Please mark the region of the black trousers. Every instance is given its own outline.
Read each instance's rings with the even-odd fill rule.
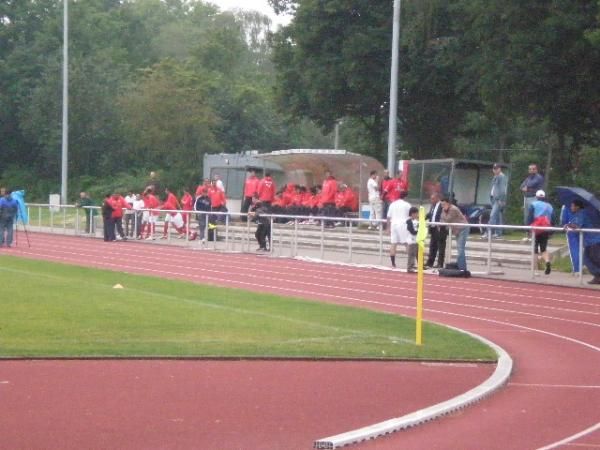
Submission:
[[[244,214],[248,212],[250,207],[252,203],[252,197],[244,197],[241,207],[241,211],[240,212]],[[246,222],[247,220],[247,216],[240,216],[241,221]]]
[[[115,226],[114,219],[106,217],[105,218],[104,216],[103,221],[104,241],[114,241],[115,239]]]
[[[260,248],[263,249],[267,249],[267,241],[271,242],[270,241],[271,233],[271,228],[270,224],[263,224],[259,223],[256,230],[255,235]]]
[[[437,255],[438,265],[439,267],[443,267],[445,259],[446,242],[448,234],[448,230],[445,228],[440,229],[437,227],[433,227],[429,229],[430,233],[430,244],[429,253],[427,261],[425,265],[429,266],[433,266]]]

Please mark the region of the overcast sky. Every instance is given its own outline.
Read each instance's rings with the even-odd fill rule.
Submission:
[[[273,28],[277,28],[278,24],[287,24],[290,20],[290,16],[277,16],[269,5],[267,0],[208,0],[208,2],[215,4],[223,10],[235,9],[252,10],[258,11],[270,17],[273,23]]]

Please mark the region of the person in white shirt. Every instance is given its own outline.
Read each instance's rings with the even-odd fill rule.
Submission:
[[[390,240],[391,244],[390,251],[390,258],[392,267],[396,267],[395,259],[398,244],[408,244],[411,236],[407,227],[407,221],[410,216],[411,204],[404,200],[407,194],[406,192],[400,192],[400,198],[390,204],[387,215],[388,231],[390,234]]]
[[[380,189],[378,179],[377,171],[373,170],[370,174],[370,177],[367,183],[368,199],[370,206],[370,214],[369,219],[372,221],[369,227],[370,231],[376,227],[379,228],[381,224],[373,221],[377,220],[381,220],[382,208],[382,204],[380,194]]]
[[[225,192],[225,188],[224,184],[220,178],[220,176],[219,174],[215,174],[214,177],[213,176],[217,188],[221,190],[223,192]]]
[[[133,210],[131,208],[124,211],[125,233],[126,237],[134,237],[134,220],[135,218]],[[135,194],[130,191],[126,197],[125,195],[125,202],[131,206],[135,200]]]
[[[131,203],[134,213],[134,218],[135,238],[137,239],[141,238],[142,223],[143,215],[143,211],[145,204],[141,194],[135,194],[135,200]]]

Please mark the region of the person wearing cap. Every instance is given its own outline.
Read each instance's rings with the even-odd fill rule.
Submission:
[[[531,205],[536,199],[535,193],[539,190],[543,189],[544,180],[543,176],[538,173],[538,168],[537,164],[530,164],[528,167],[528,176],[523,181],[520,186],[520,188],[524,196],[524,204],[523,208],[524,214],[524,224],[528,226],[529,214],[529,209]],[[524,240],[530,239],[529,236],[524,238]]]
[[[494,175],[493,177],[490,195],[490,199],[492,208],[490,214],[489,225],[504,225],[504,208],[506,204],[507,194],[507,176],[502,171],[501,164],[495,163],[492,169]],[[487,233],[493,233],[493,238],[500,239],[504,231],[500,228],[493,229],[489,228]]]
[[[531,204],[528,211],[528,225],[536,227],[550,227],[552,223],[553,208],[546,200],[546,193],[542,190],[538,190],[535,195],[535,199]],[[534,252],[538,257],[538,261],[543,260],[545,263],[545,275],[551,274],[551,267],[550,256],[547,250],[547,244],[551,233],[540,228],[533,231],[535,238],[535,247]]]

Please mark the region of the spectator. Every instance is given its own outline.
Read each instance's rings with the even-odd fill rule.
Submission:
[[[390,194],[392,190],[393,186],[393,179],[389,175],[389,170],[384,168],[383,173],[383,178],[380,185],[380,189],[382,204],[382,217],[387,217],[387,213],[389,206],[393,200],[390,199]],[[386,226],[386,224],[383,225]]]
[[[181,207],[183,211],[193,211],[194,200],[188,188],[184,188],[183,191],[184,192],[180,200]],[[184,227],[188,224],[190,219],[190,213],[184,213],[183,216]]]
[[[205,178],[203,181],[203,184],[200,185],[196,188],[195,195],[196,198],[200,196],[204,193],[207,194],[210,187],[211,183],[209,178]]]
[[[334,217],[336,213],[335,202],[335,196],[338,189],[337,182],[334,177],[328,169],[325,173],[325,179],[322,186],[321,199],[322,205],[323,203],[322,215],[328,217]],[[335,226],[333,220],[328,220],[324,222],[326,228],[332,228]]]
[[[208,191],[208,195],[210,199],[211,203],[211,212],[227,212],[226,204],[226,200],[225,196],[224,191],[219,188],[217,183],[214,179]],[[225,223],[225,215],[221,214],[212,214],[210,219],[210,223]]]
[[[380,224],[374,221],[382,219],[381,215],[382,211],[382,205],[380,193],[379,188],[377,171],[373,170],[370,174],[370,177],[367,183],[368,199],[370,206],[370,215],[369,219],[371,220],[370,226],[368,227],[370,231],[376,227],[379,228]]]
[[[524,214],[524,225],[529,225],[529,210],[531,205],[536,199],[536,192],[543,189],[544,180],[543,176],[538,173],[538,168],[537,164],[530,164],[528,167],[529,174],[523,181],[520,186],[521,191],[523,192],[524,198],[523,208]],[[530,240],[530,234],[523,239],[525,241]]]
[[[259,245],[257,251],[268,252],[270,247],[267,246],[271,239],[271,229],[270,218],[265,215],[270,213],[270,207],[258,200],[257,200],[249,215],[251,217],[255,219],[257,223],[257,228],[255,233],[255,237]]]
[[[398,171],[395,178],[390,182],[390,187],[389,198],[392,202],[400,198],[402,193],[408,193],[408,187],[403,177],[403,171]]]
[[[151,187],[153,192],[155,193],[159,193],[163,191],[162,183],[160,182],[159,177],[157,172],[151,171],[149,175],[149,179],[146,184],[146,188]]]
[[[213,180],[216,187],[224,193],[225,193],[225,186],[218,173],[214,174]]]
[[[583,233],[583,248],[584,246],[583,262],[593,276],[592,280],[588,281],[588,284],[600,284],[600,233],[589,233]],[[580,200],[574,200],[571,205],[572,216],[569,224],[565,225],[567,230],[578,230],[599,228],[598,224],[593,223],[588,213],[585,209],[585,205]],[[569,235],[575,233],[567,233]]]
[[[115,229],[118,234],[120,239],[127,240],[127,238],[124,233],[122,221],[124,213],[123,210],[131,208],[131,207],[120,194],[115,192],[108,201],[113,209],[112,215],[113,223]],[[113,236],[115,235],[113,232]]]
[[[257,188],[258,198],[263,206],[271,207],[272,202],[274,201],[276,190],[276,185],[274,181],[271,176],[271,172],[266,172],[264,177],[259,183]]]
[[[507,176],[502,172],[502,168],[500,164],[494,164],[492,170],[494,174],[490,194],[490,199],[492,208],[490,214],[489,225],[504,225],[504,208],[506,204],[507,194]],[[502,237],[503,231],[500,227],[495,229],[489,228],[488,232],[494,234],[494,238],[499,239]]]
[[[114,209],[112,203],[111,194],[106,194],[102,205],[101,210],[103,221],[103,233],[105,242],[111,242],[116,240],[115,233],[115,228],[113,216]]]
[[[395,261],[398,244],[407,244],[409,240],[409,233],[407,227],[407,221],[409,218],[410,204],[404,200],[406,193],[402,193],[399,199],[391,203],[387,213],[388,231],[390,235],[390,240],[391,244],[390,251],[390,258],[392,267],[396,268],[396,261]]]
[[[207,190],[201,190],[200,195],[196,197],[194,205],[194,210],[198,212],[197,217],[199,227],[198,234],[201,238],[201,242],[204,243],[208,237],[207,232],[208,214],[211,210],[211,204],[209,196]]]
[[[142,196],[145,210],[143,215],[142,222],[141,239],[152,240],[154,239],[157,218],[159,213],[155,211],[160,205],[158,198],[154,194],[154,189],[151,187],[147,187]]]
[[[124,226],[125,235],[130,238],[134,237],[135,231],[135,212],[133,209],[133,204],[136,200],[136,195],[131,191],[124,197],[125,201],[132,207],[125,210],[124,215],[124,222],[125,228]]]
[[[459,270],[463,271],[467,271],[466,250],[466,244],[469,233],[469,228],[466,226],[461,226],[461,224],[468,224],[468,222],[458,207],[451,202],[450,198],[445,197],[441,200],[442,210],[441,221],[450,224],[455,225],[451,228],[453,234],[456,238],[457,248],[457,265]]]
[[[11,198],[11,191],[7,189],[4,189],[2,197],[0,197],[0,248],[4,245],[8,248],[12,247],[13,237],[13,231],[15,220],[19,206],[17,200]]]
[[[244,188],[244,197],[241,208],[241,214],[247,214],[254,198],[258,191],[258,186],[260,182],[254,170],[249,170],[248,175],[245,181]],[[247,221],[247,216],[241,215],[241,220],[245,222]]]
[[[88,207],[95,206],[93,201],[86,192],[80,192],[80,199],[75,205],[80,208],[84,208],[85,222],[85,233],[92,233],[93,231],[92,225],[94,216],[96,212],[95,210]]]
[[[409,217],[406,222],[408,234],[407,237],[407,273],[416,272],[417,267],[418,245],[416,238],[418,232],[419,222],[418,218],[419,210],[416,206],[409,209]]]
[[[134,232],[136,240],[141,238],[142,226],[143,217],[144,201],[141,194],[136,194],[135,199],[132,204],[132,206],[134,213]]]
[[[531,203],[528,213],[528,224],[532,226],[543,227],[550,227],[552,223],[553,208],[546,200],[545,192],[542,190],[538,190],[535,195],[535,201]],[[547,245],[550,237],[550,233],[542,229],[533,230],[535,238],[535,247],[534,251],[538,256],[538,261],[543,260],[545,263],[545,274],[547,275],[551,273],[551,267],[550,256],[547,250]]]
[[[178,199],[168,188],[165,188],[166,199],[160,207],[160,209],[166,210],[171,212],[165,213],[163,229],[163,233],[160,239],[166,239],[170,224],[174,227],[180,236],[185,234],[183,230],[183,220],[181,213],[174,211],[181,209]]]
[[[436,268],[443,268],[444,266],[446,243],[448,232],[447,227],[440,225],[430,225],[429,227],[430,241],[428,258],[424,268],[433,268],[437,256],[438,263]],[[439,193],[435,192],[430,197],[430,202],[431,206],[426,218],[431,222],[441,222],[441,217],[443,209]]]

